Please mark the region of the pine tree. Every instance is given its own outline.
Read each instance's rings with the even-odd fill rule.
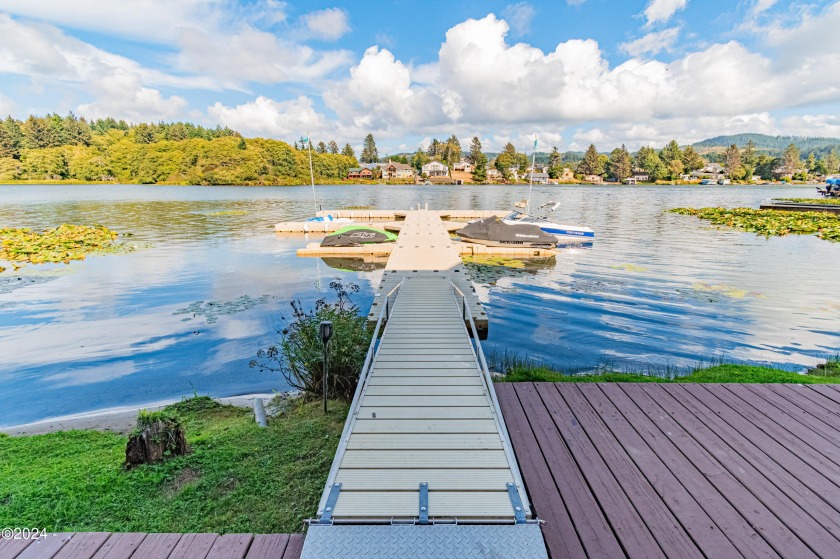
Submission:
[[[503,153],[508,154],[511,158],[515,159],[517,155],[517,152],[515,146],[510,142],[509,142],[504,146]]]
[[[588,175],[600,175],[604,173],[603,165],[598,152],[594,144],[590,144],[584,156],[584,159],[578,164],[577,171],[579,174]]]
[[[332,140],[327,144],[327,148],[330,154],[337,154],[339,153],[339,149],[337,143],[333,140]]]
[[[676,140],[672,140],[664,147],[659,155],[663,162],[667,164],[675,160],[681,160],[682,152],[677,141]]]
[[[482,153],[482,146],[479,138],[476,136],[472,138],[470,145],[469,159],[472,164],[475,165],[479,157]],[[486,157],[485,162],[486,164]]]
[[[830,151],[825,158],[825,162],[827,174],[832,174],[837,173],[840,169],[840,158],[838,155],[836,147],[833,147]]]
[[[23,134],[20,126],[17,121],[9,115],[0,125],[0,158],[12,158],[19,159],[20,155],[20,151],[24,144]]]
[[[362,153],[360,159],[364,163],[373,163],[378,162],[379,158],[378,152],[373,135],[369,133],[364,140]]]
[[[741,162],[740,152],[736,144],[732,144],[724,153],[724,167],[728,176],[733,179],[741,179],[744,175],[744,171]]]
[[[350,157],[355,158],[355,153],[352,147],[349,143],[346,143],[341,152],[342,155]]]
[[[790,175],[796,172],[800,165],[800,152],[794,143],[790,143],[784,151],[783,157],[785,172]]]
[[[808,171],[809,172],[813,173],[816,165],[816,158],[814,153],[813,151],[809,153],[809,154],[806,161],[806,167]]]
[[[457,137],[453,133],[447,141],[444,148],[443,157],[443,161],[448,164],[452,164],[460,161],[462,153],[460,143]]]
[[[322,141],[321,141],[317,144],[316,151],[316,152],[320,154],[324,154],[327,152],[327,148],[326,144]]]
[[[623,181],[631,175],[632,171],[632,159],[626,147],[622,143],[622,146],[613,150],[610,155],[608,165],[607,167],[609,174],[619,182]]]
[[[742,164],[749,167],[754,168],[756,165],[758,158],[755,148],[755,143],[750,139],[745,146],[741,154],[741,160]]]
[[[681,159],[684,168],[684,172],[690,173],[691,172],[700,169],[704,167],[704,161],[692,146],[687,146],[683,152]]]

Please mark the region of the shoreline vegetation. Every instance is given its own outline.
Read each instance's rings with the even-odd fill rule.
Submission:
[[[784,236],[790,234],[813,235],[825,240],[836,242],[840,242],[840,215],[820,212],[807,212],[776,210],[762,210],[747,208],[675,208],[668,211],[672,213],[693,216],[710,222],[715,225],[722,225],[743,230],[767,237],[774,236]]]
[[[532,172],[537,184],[756,184],[777,183],[816,184],[827,175],[840,172],[840,140],[829,138],[775,137],[752,134],[714,138],[686,146],[672,140],[660,149],[644,145],[632,153],[624,145],[602,153],[592,144],[583,152],[560,152],[557,147],[533,154],[537,164],[531,169],[531,158],[509,142],[498,152],[485,151],[477,135],[463,148],[455,134],[444,140],[433,139],[413,152],[381,156],[371,133],[366,136],[358,159],[352,146],[303,138],[290,144],[280,140],[244,137],[228,127],[205,128],[188,122],[131,124],[110,118],[88,121],[71,113],[64,117],[52,113],[42,117],[31,115],[23,121],[8,117],[0,122],[0,184],[125,184],[279,186],[304,185],[310,182],[310,156],[315,180],[321,184],[491,184],[528,184]],[[426,175],[424,166],[431,162],[442,163],[445,173],[432,169]],[[400,171],[382,171],[390,163],[402,164]]]

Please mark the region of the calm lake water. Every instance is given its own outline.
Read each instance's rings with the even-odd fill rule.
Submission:
[[[276,222],[313,214],[312,190],[300,187],[0,186],[0,226],[41,229],[65,223],[100,224],[134,236],[125,241],[138,248],[130,253],[98,256],[66,265],[29,265],[0,274],[0,425],[10,425],[57,416],[203,394],[219,396],[287,389],[282,378],[247,367],[257,350],[271,344],[293,297],[309,304],[329,293],[328,283],[336,277],[361,285],[358,304],[366,310],[381,273],[336,270],[320,260],[297,258],[294,251],[319,237],[281,237],[272,230]],[[772,196],[812,196],[813,187],[534,187],[533,201],[558,200],[557,220],[592,226],[598,236],[593,244],[564,249],[554,261],[503,274],[483,267],[474,271],[492,323],[485,352],[513,351],[573,372],[607,365],[630,371],[685,368],[718,358],[800,370],[837,352],[840,347],[840,302],[835,289],[840,272],[840,245],[809,237],[764,238],[734,230],[717,229],[698,219],[664,212],[675,206],[752,206]],[[428,203],[430,208],[506,209],[527,195],[527,186],[398,187],[394,186],[319,186],[316,198],[325,208],[362,205],[393,209]]]

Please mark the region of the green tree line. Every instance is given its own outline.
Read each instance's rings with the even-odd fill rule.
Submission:
[[[281,141],[264,139],[246,139],[229,128],[208,129],[185,122],[129,125],[123,121],[104,119],[89,123],[71,114],[66,117],[55,115],[40,118],[34,116],[22,122],[10,117],[0,123],[0,182],[53,180],[104,181],[135,183],[218,184],[301,184],[309,181],[309,154]],[[358,164],[350,149],[348,156],[335,152],[332,145],[322,151],[318,148],[312,152],[313,169],[317,180],[333,181],[345,178],[348,169]]]

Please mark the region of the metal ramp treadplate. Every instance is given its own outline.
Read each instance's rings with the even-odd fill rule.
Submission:
[[[520,525],[463,525],[445,524],[421,526],[411,525],[310,525],[300,559],[442,559],[446,558],[469,559],[547,559],[547,553],[538,523]]]

